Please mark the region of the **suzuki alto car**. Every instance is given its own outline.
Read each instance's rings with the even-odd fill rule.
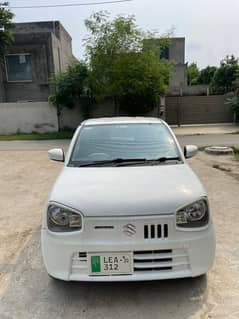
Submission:
[[[49,150],[49,157],[53,160],[64,162],[64,166],[55,183],[49,197],[44,214],[41,234],[43,258],[48,273],[51,277],[68,281],[119,281],[152,280],[198,276],[206,273],[213,263],[215,252],[215,240],[212,219],[210,212],[207,195],[199,180],[188,165],[186,159],[196,154],[198,147],[191,145],[185,146],[183,153],[174,134],[165,122],[156,118],[94,118],[83,122],[76,131],[72,140],[66,157],[61,149]]]

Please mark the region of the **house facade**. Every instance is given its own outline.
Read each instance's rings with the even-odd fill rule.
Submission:
[[[187,87],[187,65],[185,62],[185,37],[177,37],[175,38],[170,38],[169,44],[161,48],[158,53],[158,57],[160,60],[164,60],[172,62],[173,64],[172,72],[168,89],[167,95],[180,95],[182,91]],[[161,39],[144,39],[144,47],[145,49],[154,47],[156,45],[160,45]]]
[[[182,38],[172,38],[169,45],[168,49],[168,53],[166,56],[166,58],[174,63],[174,67],[173,67],[168,90],[167,94],[170,95],[180,95],[182,90],[187,86],[187,65],[185,62],[185,38],[181,37]]]
[[[64,71],[66,68],[74,59],[72,52],[72,40],[70,35],[64,28],[59,21],[50,21],[46,22],[15,23],[15,28],[13,32],[14,36],[14,42],[9,49],[8,53],[5,57],[5,62],[0,72],[0,102],[30,102],[47,101],[50,92],[49,79],[55,74],[60,71]]]

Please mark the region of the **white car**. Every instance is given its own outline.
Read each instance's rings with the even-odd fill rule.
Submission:
[[[197,153],[197,146],[189,145],[182,151],[174,134],[165,122],[157,118],[129,117],[117,117],[86,120],[76,131],[66,157],[61,149],[49,150],[49,157],[53,160],[64,162],[64,166],[54,185],[49,197],[43,219],[42,232],[42,249],[45,266],[51,277],[67,281],[119,281],[152,280],[198,276],[206,273],[212,265],[215,254],[215,236],[206,192],[198,179],[184,159],[191,157]]]

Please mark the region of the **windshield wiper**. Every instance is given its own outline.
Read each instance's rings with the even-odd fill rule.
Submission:
[[[145,158],[132,158],[128,159],[120,158],[115,158],[117,159],[109,160],[104,160],[88,162],[84,163],[78,162],[77,161],[76,166],[81,167],[99,166],[109,165],[112,164],[116,164],[114,165],[125,163],[123,164],[132,163],[132,164],[139,163],[143,163],[147,161]],[[74,164],[73,162],[72,164]]]
[[[170,161],[181,160],[180,157],[160,157],[160,158],[152,160],[149,161],[158,162],[163,162]]]
[[[118,158],[110,160],[105,160],[86,162],[81,162],[79,161],[71,163],[73,166],[82,167],[105,166],[113,164],[115,166],[128,166],[140,164],[140,165],[144,164],[148,164],[155,165],[159,163],[163,163],[163,162],[180,160],[180,158],[178,157],[161,157],[157,159],[136,158]]]
[[[138,164],[142,164],[157,165],[161,163],[164,163],[168,161],[181,161],[180,157],[159,157],[161,158],[153,159],[143,159],[140,161],[135,160],[129,161],[125,160],[125,161],[121,163],[120,162],[118,166],[128,166]]]

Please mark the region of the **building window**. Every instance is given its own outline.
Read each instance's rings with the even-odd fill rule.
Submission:
[[[29,54],[12,54],[5,56],[6,65],[7,79],[8,82],[29,81],[32,81],[32,66],[31,55]]]
[[[160,48],[160,59],[164,59],[169,60],[169,47],[167,46]]]

